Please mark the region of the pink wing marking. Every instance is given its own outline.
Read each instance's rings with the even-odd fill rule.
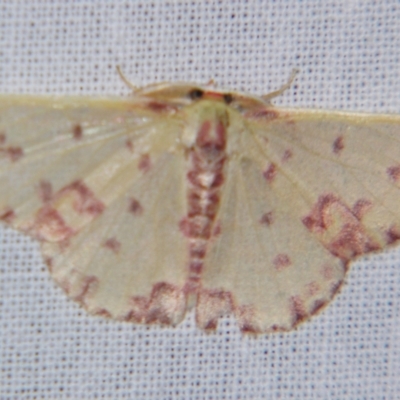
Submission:
[[[354,215],[355,215],[357,219],[361,220],[367,212],[367,211],[371,209],[372,205],[373,205],[372,202],[366,199],[359,199],[353,206],[352,211]]]
[[[274,213],[271,211],[268,212],[263,214],[259,221],[262,225],[270,226],[274,221],[275,217],[274,218]]]
[[[273,260],[273,264],[276,270],[280,271],[286,268],[292,264],[292,263],[288,255],[286,254],[278,254]]]
[[[260,333],[260,329],[255,325],[255,312],[253,307],[248,305],[237,307],[236,312],[236,316],[238,323],[239,329],[244,333],[255,334]]]
[[[276,166],[274,163],[270,163],[270,164],[266,170],[263,173],[264,178],[266,179],[268,183],[272,183],[275,178],[276,178],[277,170]]]
[[[313,315],[315,315],[317,313],[324,307],[328,304],[328,301],[321,299],[317,299],[313,304],[310,309],[310,316]]]
[[[57,244],[59,251],[59,253],[63,253],[70,245],[70,243],[69,236],[67,239],[58,241]],[[47,256],[43,256],[45,257],[44,260],[48,267],[50,272],[52,273],[53,271],[53,267],[54,263],[53,261],[53,257]]]
[[[98,200],[94,194],[83,182],[78,180],[67,186],[63,188],[54,195],[53,200],[55,202],[59,200],[64,198],[71,197],[72,204],[74,209],[77,213],[86,214],[93,216],[97,216],[103,212],[105,208],[104,204],[99,200]]]
[[[196,317],[197,325],[202,328],[208,330],[212,330],[216,329],[219,318],[231,312],[234,308],[232,296],[230,292],[222,290],[211,290],[201,289],[198,294],[196,308]]]
[[[81,285],[81,289],[80,293],[74,296],[73,299],[81,303],[85,304],[87,299],[88,298],[94,295],[95,293],[98,289],[99,285],[99,281],[97,277],[92,276],[88,276],[83,279]]]
[[[86,309],[91,313],[98,316],[107,317],[111,318],[112,316],[110,312],[104,308],[97,308],[93,309],[90,305],[90,299],[94,297],[100,286],[100,282],[98,278],[94,276],[87,276],[76,270],[70,272],[69,279],[63,279],[58,282],[61,287],[67,294],[70,298],[78,302]],[[51,259],[50,262],[51,265]]]
[[[0,214],[0,220],[6,223],[10,224],[14,220],[16,216],[14,210],[8,207]]]
[[[303,299],[299,296],[292,296],[290,299],[290,310],[293,320],[292,324],[295,326],[302,322],[303,320],[307,319],[308,315],[306,309]]]
[[[110,250],[116,254],[117,253],[118,253],[121,247],[121,243],[114,237],[110,238],[109,238],[103,243],[103,247],[104,247]]]
[[[318,293],[320,291],[320,287],[318,283],[316,281],[312,281],[306,285],[307,290],[307,294],[311,297]]]
[[[151,167],[152,166],[150,156],[147,154],[145,154],[140,157],[138,165],[139,170],[140,170],[145,173],[149,171]]]
[[[112,316],[110,312],[103,308],[101,308],[96,310],[95,310],[92,312],[94,315],[106,318],[112,318]]]
[[[281,159],[282,161],[282,163],[285,163],[286,162],[293,157],[293,153],[292,150],[288,149],[286,149]]]
[[[342,150],[343,150],[345,146],[344,145],[344,137],[341,135],[337,137],[333,143],[332,147],[334,155],[335,154],[340,154]]]
[[[183,318],[186,306],[186,295],[182,289],[172,284],[164,282],[161,282],[154,285],[151,293],[149,297],[141,296],[135,296],[131,298],[131,309],[127,315],[123,318],[126,321],[130,321],[140,323],[151,323],[172,324],[178,322],[177,319]]]
[[[47,203],[50,202],[53,197],[53,194],[52,185],[50,182],[43,180],[39,182],[39,196],[41,200],[43,203]]]
[[[289,301],[289,306],[290,312],[292,316],[292,324],[290,328],[274,325],[271,327],[271,331],[276,332],[285,332],[289,330],[294,328],[305,320],[309,318],[317,313],[330,302],[326,300],[322,299],[316,299],[310,307],[310,311],[307,313],[303,299],[299,296],[292,296]]]
[[[387,169],[387,173],[389,177],[393,182],[398,183],[399,183],[400,179],[400,165],[396,165],[388,168]]]
[[[303,218],[302,221],[309,231],[313,233],[328,250],[335,256],[347,262],[356,256],[366,253],[379,250],[381,247],[374,239],[368,236],[365,229],[356,216],[339,198],[332,194],[321,195],[312,209],[309,215]]]
[[[261,331],[257,324],[257,318],[255,310],[252,305],[247,305],[237,306],[234,301],[234,298],[231,292],[220,289],[209,290],[207,289],[199,289],[198,294],[196,308],[196,322],[199,327],[206,330],[215,330],[220,317],[233,313],[237,319],[240,330],[245,333],[260,333]],[[304,302],[300,296],[292,296],[289,303],[290,310],[293,316],[293,327],[310,316],[306,312]],[[316,300],[311,308],[313,314],[323,307],[328,302],[321,300]],[[276,326],[271,327],[270,331],[284,331],[288,330],[287,328]]]
[[[392,244],[396,242],[400,239],[400,229],[397,227],[393,225],[386,231],[387,244]]]
[[[5,148],[0,148],[0,153],[3,153],[7,155],[12,162],[18,161],[23,155],[24,154],[22,148],[20,147],[7,147]]]
[[[44,261],[46,264],[51,274],[53,271],[54,262],[53,264],[53,258],[51,257],[46,256],[45,258],[44,256]]]
[[[4,131],[0,135],[0,153],[2,153],[9,157],[10,161],[13,162],[17,161],[24,155],[23,151],[21,147],[12,147],[14,146],[4,147],[7,139],[7,137]]]
[[[133,152],[134,148],[134,146],[132,141],[133,140],[127,139],[125,143],[126,147],[128,148],[130,152]]]
[[[73,136],[73,137],[75,140],[79,140],[82,139],[83,135],[83,130],[81,125],[80,124],[75,124],[72,130]]]
[[[94,296],[99,287],[99,279],[94,276],[87,276],[76,270],[72,270],[69,276],[68,280],[64,279],[59,282],[60,285],[68,295],[70,297],[74,300],[80,303],[86,307],[87,305],[87,301],[90,297]]]
[[[43,206],[37,213],[33,225],[26,231],[32,234],[40,240],[61,241],[69,238],[75,234],[76,232],[66,224],[64,220],[61,216],[58,211],[50,206]]]
[[[76,181],[69,185],[61,189],[53,195],[49,195],[52,192],[50,183],[43,181],[40,185],[42,200],[46,200],[44,206],[38,210],[34,221],[31,227],[27,228],[26,231],[41,240],[58,241],[68,239],[77,232],[67,224],[57,208],[57,205],[63,202],[71,204],[73,210],[79,214],[83,214],[88,215],[93,218],[102,213],[105,207],[103,203],[97,199],[92,191],[81,181]]]
[[[335,282],[331,284],[330,292],[331,294],[331,298],[333,298],[339,291],[343,283],[343,281],[338,281],[340,282]]]
[[[137,199],[133,198],[131,198],[130,201],[128,211],[134,215],[141,215],[143,212],[143,208],[139,201]]]
[[[326,264],[322,266],[321,271],[321,276],[325,279],[323,280],[328,280],[328,281],[332,279],[334,275],[334,269],[331,265],[327,264]]]

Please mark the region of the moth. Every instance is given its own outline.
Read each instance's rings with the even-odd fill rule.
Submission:
[[[379,251],[398,242],[400,237],[400,116],[275,108],[270,101],[289,86],[292,79],[279,90],[262,97],[187,83],[160,83],[137,89],[128,98],[56,97],[0,95],[0,220],[40,241],[44,259],[52,276],[69,297],[81,304],[89,313],[135,323],[177,325],[188,309],[195,308],[197,325],[204,330],[216,329],[220,316],[233,313],[242,332],[263,333],[290,330],[316,313],[330,302],[341,286],[351,261],[364,254]]]

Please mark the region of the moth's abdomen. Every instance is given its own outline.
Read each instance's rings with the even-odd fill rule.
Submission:
[[[194,145],[189,149],[188,164],[188,171],[186,176],[187,184],[187,214],[181,222],[181,228],[188,241],[189,251],[189,260],[188,264],[189,276],[186,288],[188,292],[196,292],[200,282],[201,273],[203,269],[203,261],[207,253],[208,245],[213,236],[218,235],[219,227],[216,218],[220,202],[220,193],[224,180],[224,166],[226,162],[226,148],[227,138],[225,121],[217,116],[201,121],[198,127]]]

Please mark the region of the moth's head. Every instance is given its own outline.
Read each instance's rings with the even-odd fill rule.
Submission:
[[[159,83],[161,84],[150,85],[135,91],[135,95],[142,96],[158,103],[174,107],[178,109],[191,104],[207,101],[217,102],[233,108],[242,113],[261,108],[269,104],[261,98],[242,93],[220,90],[207,86],[201,86],[188,83]]]

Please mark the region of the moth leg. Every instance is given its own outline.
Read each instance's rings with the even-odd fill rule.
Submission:
[[[298,69],[293,69],[289,78],[288,81],[277,90],[261,96],[261,98],[265,100],[266,102],[270,102],[271,99],[279,96],[290,87],[299,71]]]

